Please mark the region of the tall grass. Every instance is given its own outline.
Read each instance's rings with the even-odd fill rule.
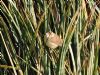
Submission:
[[[98,1],[91,0],[87,1],[83,0],[34,0],[7,0],[7,6],[3,1],[5,0],[1,0],[0,3],[0,75],[99,75],[100,71],[99,72],[100,65],[99,67],[100,61],[99,63],[100,59],[99,57],[100,53],[99,48],[99,41],[100,33],[99,35],[100,23],[100,7],[99,9],[100,2]],[[59,47],[53,50],[47,47],[44,42],[44,36],[47,31],[52,31],[58,35],[63,39],[63,43],[62,47]]]

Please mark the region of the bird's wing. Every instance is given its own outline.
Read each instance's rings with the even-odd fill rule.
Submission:
[[[54,36],[56,37],[52,37],[50,38],[51,42],[58,44],[56,45],[61,45],[62,43],[62,39],[57,35]]]

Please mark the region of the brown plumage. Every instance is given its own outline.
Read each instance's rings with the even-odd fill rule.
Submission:
[[[49,33],[48,31],[44,37],[44,41],[48,47],[54,49],[58,47],[58,46],[62,46],[63,40],[56,34],[50,31]]]

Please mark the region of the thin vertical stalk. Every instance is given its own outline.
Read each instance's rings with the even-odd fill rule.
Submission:
[[[74,64],[76,64],[74,59],[74,55],[71,47],[71,44],[69,44],[69,49],[71,56],[73,64],[74,70],[74,74],[76,75],[76,65]]]
[[[96,46],[97,44],[95,52],[95,57],[94,62],[95,60],[94,64],[94,68],[93,73],[92,75],[97,75],[98,74],[97,70],[98,62],[99,50],[99,45],[98,47],[99,41],[99,37],[100,39],[99,34],[99,29],[97,29],[96,34],[97,32],[96,39]]]
[[[5,47],[7,53],[11,64],[15,75],[17,75],[16,69],[15,69],[13,61],[10,54],[6,44],[3,36],[1,31],[0,30],[0,34]]]
[[[80,13],[79,18],[79,24],[77,24],[76,31],[76,38],[77,48],[76,46],[77,50],[77,74],[80,75],[81,75],[81,63],[80,56],[80,52],[81,50],[79,44],[80,46],[79,41],[79,33],[78,35],[79,31],[79,27],[81,24],[81,19],[80,21],[81,17],[81,9],[79,9]]]

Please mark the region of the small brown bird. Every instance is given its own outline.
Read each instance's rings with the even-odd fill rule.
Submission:
[[[50,31],[49,33],[48,31],[44,37],[44,41],[46,45],[50,48],[54,49],[58,47],[58,46],[62,46],[63,40],[56,34]]]

